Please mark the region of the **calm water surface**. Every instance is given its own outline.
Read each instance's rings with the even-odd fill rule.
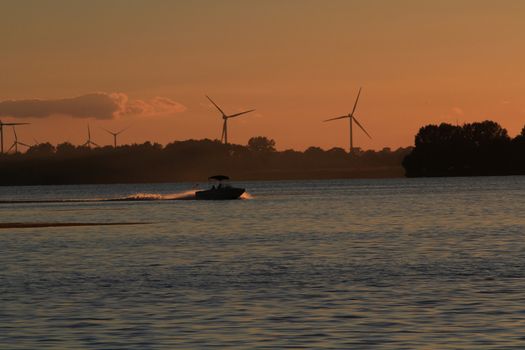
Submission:
[[[11,349],[109,348],[114,349],[235,348],[239,349],[322,348],[340,349],[459,348],[525,348],[525,177],[490,177],[486,178],[356,180],[242,183],[254,198],[227,202],[205,202],[190,200],[165,200],[179,197],[193,184],[119,185],[39,187],[0,187],[0,223],[15,222],[107,223],[142,222],[147,225],[0,229],[0,348]],[[159,198],[151,201],[105,201],[105,199],[131,198]],[[45,203],[6,203],[25,200],[50,201]],[[58,202],[64,199],[83,200],[76,202]]]

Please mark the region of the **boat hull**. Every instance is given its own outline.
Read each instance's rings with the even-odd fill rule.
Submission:
[[[242,188],[226,187],[227,188],[209,189],[210,190],[197,191],[195,194],[195,198],[198,200],[228,200],[239,199],[241,195],[246,191]]]

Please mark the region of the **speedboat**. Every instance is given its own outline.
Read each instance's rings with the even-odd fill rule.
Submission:
[[[245,188],[238,188],[234,187],[229,184],[223,182],[229,180],[229,177],[224,175],[216,175],[208,178],[209,180],[213,180],[219,183],[216,185],[214,184],[210,189],[206,190],[197,191],[195,194],[195,198],[199,200],[226,200],[239,199],[241,195],[245,192]]]

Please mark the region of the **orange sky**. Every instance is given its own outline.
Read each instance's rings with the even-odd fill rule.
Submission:
[[[91,123],[94,142],[109,145],[113,139],[100,128],[117,129],[132,125],[119,139],[126,143],[149,140],[162,143],[189,138],[219,138],[222,120],[204,95],[209,94],[228,113],[256,107],[257,112],[232,120],[229,126],[230,142],[244,144],[251,136],[264,135],[276,140],[278,149],[294,148],[302,150],[309,146],[348,148],[348,124],[345,120],[326,123],[320,121],[350,112],[358,87],[364,87],[356,115],[372,136],[372,141],[359,131],[355,133],[355,145],[369,150],[412,145],[415,133],[422,125],[441,122],[460,123],[491,119],[501,123],[514,137],[525,124],[525,48],[523,44],[525,1],[403,1],[299,0],[277,1],[224,0],[164,1],[100,1],[14,1],[0,1],[0,44],[0,101],[35,99],[65,99],[99,92],[124,94],[133,106],[144,106],[139,112],[115,113],[115,119],[82,118],[70,116],[26,118],[1,117],[3,121],[29,121],[32,125],[18,129],[20,141],[85,142],[87,122]],[[175,103],[177,108],[156,108],[156,97]],[[6,145],[13,138],[8,131]]]

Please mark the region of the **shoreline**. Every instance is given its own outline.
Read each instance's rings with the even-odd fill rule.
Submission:
[[[0,229],[25,228],[37,228],[60,227],[74,227],[97,226],[108,226],[131,225],[144,225],[151,224],[148,222],[126,222],[104,223],[75,223],[71,222],[67,223],[51,222],[38,222],[32,223],[16,222],[11,223],[0,223]]]
[[[360,179],[376,179],[399,178],[406,178],[403,167],[385,167],[378,169],[348,170],[344,169],[330,170],[322,170],[272,171],[270,170],[262,171],[237,172],[218,170],[214,173],[224,173],[230,176],[233,182],[250,181],[270,181],[319,180]],[[40,186],[79,185],[143,184],[148,183],[194,183],[205,182],[208,177],[212,173],[192,174],[183,174],[176,176],[141,177],[114,179],[102,179],[93,181],[82,179],[76,179],[57,181],[47,178],[44,180],[22,181],[13,181],[0,183],[0,187],[7,186]]]

